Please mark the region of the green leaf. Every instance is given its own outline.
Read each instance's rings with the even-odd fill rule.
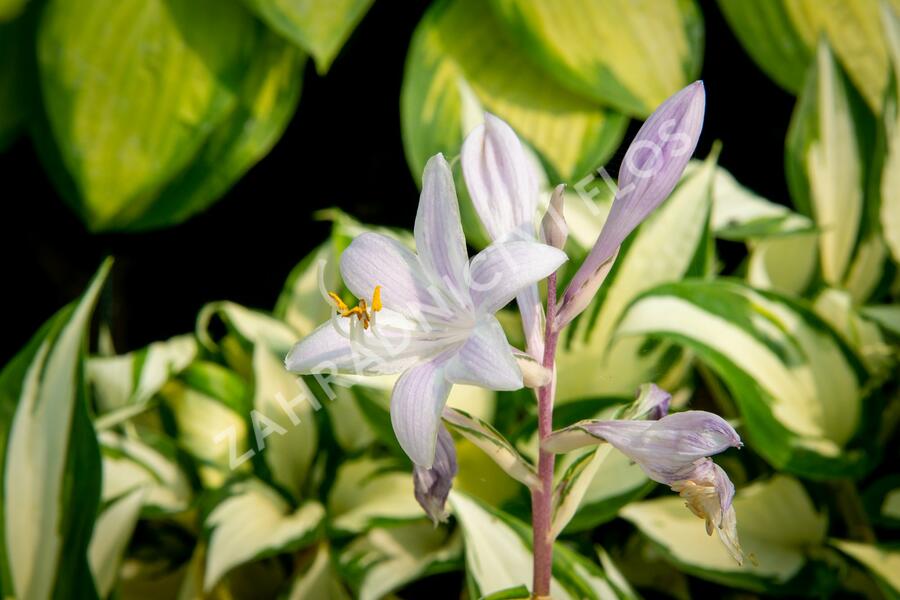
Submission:
[[[142,440],[107,431],[98,434],[103,461],[103,483],[101,499],[105,504],[132,494],[135,490],[143,490],[142,507],[147,513],[166,515],[182,512],[190,506],[192,492],[190,482],[178,463],[171,448],[165,452]]]
[[[813,283],[818,270],[818,235],[814,233],[798,233],[794,234],[764,239],[752,242],[747,271],[747,281],[756,288],[770,290],[794,296],[803,296]]]
[[[355,27],[362,19],[370,7],[374,0],[244,0],[245,4],[271,28],[295,44],[304,49],[314,57],[319,75],[324,75]]]
[[[326,512],[318,502],[309,501],[294,510],[272,489],[255,480],[248,480],[235,485],[230,491],[230,495],[214,508],[206,520],[205,526],[211,530],[203,586],[207,592],[230,570],[240,565],[269,556],[293,551],[310,543],[317,534]]]
[[[803,79],[813,54],[809,45],[805,42],[792,19],[792,14],[785,0],[756,0],[752,2],[741,0],[719,0],[719,6],[732,30],[746,50],[761,69],[779,85],[796,94],[800,91]]]
[[[604,444],[569,461],[557,485],[552,526],[554,533],[586,531],[614,518],[621,507],[642,496],[655,486],[646,476],[639,466],[608,444]]]
[[[250,445],[249,402],[249,393],[243,380],[236,374],[216,364],[198,362],[182,375],[165,386],[160,394],[174,427],[173,435],[179,447],[195,459],[201,479],[206,487],[217,488],[234,474],[246,472],[250,467],[249,462],[256,452]]]
[[[706,162],[704,167],[683,178],[670,198],[645,221],[623,246],[613,268],[593,303],[569,329],[557,359],[558,378],[557,401],[561,403],[577,399],[601,396],[631,396],[640,384],[654,380],[667,389],[674,388],[677,381],[664,379],[665,373],[678,373],[671,369],[678,358],[671,346],[658,344],[649,349],[643,339],[613,340],[615,326],[629,303],[640,293],[660,283],[677,280],[686,275],[702,275],[707,268],[710,239],[708,221],[711,208],[711,191],[715,162],[714,156]]]
[[[34,83],[33,64],[34,24],[35,18],[30,11],[15,21],[11,21],[15,11],[24,7],[27,0],[18,2],[7,0],[0,0],[0,151],[5,150],[16,138],[28,119],[34,99],[33,94]]]
[[[22,13],[28,4],[29,0],[0,0],[0,23],[13,20],[20,14]]]
[[[272,149],[284,132],[295,112],[301,93],[305,56],[272,32],[261,36],[237,93],[235,106],[225,120],[212,132],[187,169],[180,173],[158,192],[158,196],[142,215],[122,226],[130,231],[162,227],[181,222],[212,205],[239,179]]]
[[[813,307],[817,315],[827,322],[846,344],[851,347],[864,363],[869,373],[877,380],[886,379],[890,374],[890,370],[894,366],[893,351],[883,337],[877,324],[865,319],[853,304],[851,295],[844,291],[825,288],[815,297]]]
[[[527,525],[460,492],[453,491],[449,499],[452,510],[462,529],[465,545],[466,566],[470,597],[482,597],[520,586],[530,586],[532,582],[532,533]],[[554,550],[551,596],[556,600],[614,598],[633,597],[633,592],[621,589],[600,567],[557,543]]]
[[[523,585],[517,586],[498,591],[483,597],[482,600],[528,600],[532,598],[532,596],[528,588]]]
[[[749,561],[742,566],[738,566],[715,537],[708,536],[702,524],[685,506],[680,498],[671,496],[628,505],[621,512],[621,516],[628,520],[663,550],[667,558],[687,573],[725,585],[765,592],[771,584],[784,585],[799,573],[807,561],[809,550],[824,542],[827,525],[827,517],[818,513],[800,483],[789,477],[777,475],[770,480],[755,483],[739,491],[734,500],[738,532],[742,547],[757,560],[755,564]]]
[[[64,0],[49,0],[44,8],[38,34],[38,62],[46,112],[61,162],[74,184],[77,196],[66,198],[92,230],[122,228],[138,220],[156,200],[160,189],[192,163],[212,133],[232,115],[239,103],[243,75],[250,66],[262,31],[248,12],[235,2],[220,3],[214,0],[175,2],[164,0],[99,0],[76,6]]]
[[[203,307],[198,315],[196,325],[196,335],[201,344],[211,352],[218,352],[221,347],[213,340],[210,330],[211,319],[215,316],[221,319],[229,333],[235,335],[242,345],[246,346],[249,354],[255,344],[260,343],[277,355],[285,356],[300,336],[283,322],[261,311],[250,309],[228,301],[208,303]]]
[[[93,397],[99,413],[107,413],[130,406],[142,407],[162,388],[165,383],[188,367],[197,355],[197,342],[193,335],[180,335],[165,341],[153,343],[143,349],[122,355],[103,357],[91,357],[87,363],[87,377],[93,392]]]
[[[887,598],[900,598],[900,550],[855,542],[842,540],[832,540],[830,543],[865,567],[874,577],[884,591]]]
[[[358,600],[376,600],[386,597],[406,584],[429,575],[459,569],[462,555],[461,538],[459,534],[449,535],[446,528],[437,528],[427,521],[389,528],[376,528],[355,539],[340,554],[340,565],[346,579],[353,583]]]
[[[882,119],[885,142],[885,154],[880,183],[880,223],[884,238],[896,262],[900,263],[900,109],[898,105],[900,101],[900,6],[893,10],[885,3],[882,7],[883,24],[890,58],[891,76],[888,87]]]
[[[822,277],[829,285],[842,286],[846,281],[863,223],[866,182],[865,176],[869,158],[873,123],[865,108],[857,102],[854,91],[834,59],[827,44],[823,41],[819,46],[814,65],[810,69],[803,92],[793,115],[786,143],[786,164],[788,181],[793,199],[799,209],[813,218],[819,230],[819,251]]]
[[[251,415],[256,437],[255,449],[262,454],[271,474],[273,481],[299,498],[317,450],[318,441],[312,393],[303,381],[285,370],[282,358],[274,355],[267,347],[257,343],[253,353],[254,381],[254,411]]]
[[[489,111],[506,120],[540,156],[554,179],[576,180],[607,159],[619,144],[627,122],[624,116],[601,108],[592,102],[547,83],[547,75],[532,65],[508,37],[486,4],[478,0],[443,0],[431,6],[416,29],[409,49],[401,98],[401,112],[404,146],[412,174],[419,180],[427,159],[440,151],[450,158],[458,154],[463,138],[478,122],[483,111]]]
[[[808,310],[780,296],[755,290],[735,281],[724,280],[710,281],[688,280],[679,283],[660,286],[640,297],[623,317],[617,335],[651,335],[687,346],[715,371],[729,389],[741,412],[751,446],[777,468],[815,479],[825,479],[855,474],[865,467],[866,452],[852,443],[860,425],[865,372],[858,360],[831,329]]]
[[[98,517],[88,549],[89,562],[98,593],[102,597],[108,597],[119,576],[119,568],[129,541],[136,525],[144,498],[145,489],[137,488],[109,505]]]
[[[363,457],[358,459],[345,461],[338,470],[335,482],[329,494],[328,509],[331,527],[340,533],[359,533],[377,524],[424,519],[424,512],[414,499],[412,472],[393,470],[393,461]]]
[[[814,231],[814,224],[808,217],[798,214],[783,206],[770,201],[758,195],[740,184],[731,173],[717,165],[713,183],[711,226],[717,237],[728,240],[740,241]],[[688,175],[701,168],[703,163],[696,161],[691,161],[685,171]]]
[[[88,570],[86,553],[100,494],[100,458],[96,438],[88,417],[83,369],[84,352],[91,314],[111,265],[107,259],[80,300],[56,314],[0,373],[0,438],[3,496],[0,512],[0,568],[4,596],[43,599],[56,595],[96,596]]]
[[[351,598],[344,587],[334,567],[330,549],[328,545],[323,543],[318,546],[312,562],[306,570],[298,574],[292,584],[288,600],[350,600]]]
[[[863,307],[861,311],[864,315],[873,320],[886,330],[896,336],[900,336],[900,306],[894,304],[889,305],[876,305]]]
[[[334,239],[330,239],[305,257],[291,272],[277,301],[273,316],[284,321],[302,337],[310,334],[320,325],[329,319],[332,311],[332,305],[325,302],[319,289],[319,269],[322,268],[322,281],[327,291],[334,291],[343,287],[339,270],[339,249]]]
[[[893,520],[900,521],[900,488],[896,488],[896,489],[889,491],[885,496],[881,507],[880,514]]]
[[[751,2],[740,0],[719,0],[719,5],[731,27],[747,51],[760,67],[781,86],[797,94],[801,89],[806,69],[814,57],[816,44],[823,37],[827,38],[836,55],[871,108],[879,113],[887,80],[887,54],[880,24],[879,2],[871,0],[755,0]],[[898,0],[887,0],[896,8],[900,8]]]
[[[586,3],[579,0],[493,0],[492,5],[499,19],[514,35],[522,48],[560,85],[574,92],[638,118],[645,118],[663,101],[697,78],[702,60],[703,32],[702,16],[693,0],[669,0],[646,2],[619,0]]]
[[[451,407],[444,410],[443,419],[451,428],[479,448],[497,464],[508,475],[532,489],[539,489],[540,482],[533,466],[492,426],[488,423],[463,411]]]

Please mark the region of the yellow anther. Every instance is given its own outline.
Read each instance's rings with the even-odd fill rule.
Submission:
[[[382,309],[381,292],[381,285],[374,287],[372,302],[372,311],[377,312]]]
[[[358,320],[362,322],[364,329],[368,329],[373,313],[382,310],[381,293],[381,286],[376,286],[373,295],[371,307],[369,307],[365,299],[360,299],[357,306],[350,309],[335,292],[328,292],[328,296],[332,299],[335,304],[337,312],[343,317],[351,318],[355,315]]]
[[[335,302],[337,310],[343,316],[347,316],[348,307],[338,295],[337,293],[333,292],[328,292],[328,296]]]

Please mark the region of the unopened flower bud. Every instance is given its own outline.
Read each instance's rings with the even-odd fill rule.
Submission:
[[[568,235],[568,227],[564,215],[564,198],[565,184],[560,184],[554,190],[551,197],[550,203],[541,223],[541,237],[543,242],[559,249],[563,249],[565,245]]]
[[[426,468],[415,464],[413,473],[415,498],[436,526],[439,522],[446,521],[445,505],[451,489],[453,480],[458,470],[455,447],[452,438],[446,427],[441,426],[438,431],[434,460],[431,468]]]

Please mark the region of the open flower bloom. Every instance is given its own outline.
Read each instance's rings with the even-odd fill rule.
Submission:
[[[564,326],[587,307],[608,273],[623,241],[646,217],[666,199],[675,187],[695,149],[702,129],[705,107],[705,93],[702,81],[696,81],[669,98],[647,119],[626,151],[619,174],[617,191],[610,212],[593,248],[570,282],[564,295],[558,321],[559,327]]]
[[[511,241],[493,244],[472,258],[468,259],[452,176],[446,160],[439,153],[427,162],[414,230],[417,254],[389,236],[368,232],[357,237],[341,256],[340,270],[346,287],[362,301],[351,310],[335,295],[322,292],[335,309],[332,318],[295,346],[284,361],[289,371],[307,374],[401,374],[394,387],[391,400],[391,418],[398,442],[416,465],[431,469],[442,411],[453,383],[476,385],[494,390],[516,390],[523,386],[523,377],[495,313],[511,301],[520,291],[553,273],[567,258],[562,251],[537,242]]]
[[[742,443],[736,431],[721,417],[705,411],[685,411],[664,416],[658,420],[586,420],[551,434],[542,445],[545,450],[558,453],[570,451],[583,446],[608,442],[640,466],[647,476],[655,481],[668,485],[685,499],[690,510],[706,520],[708,534],[716,527],[722,542],[738,563],[742,562],[743,557],[737,537],[735,513],[731,504],[735,489],[724,471],[707,458],[731,447],[740,447]]]
[[[486,113],[484,123],[471,131],[464,141],[461,152],[461,162],[464,178],[475,209],[489,236],[495,241],[518,240],[537,241],[535,220],[539,196],[539,187],[537,175],[514,131],[507,123],[492,114]],[[540,361],[543,354],[543,309],[536,284],[522,288],[516,298],[521,316],[529,353]]]

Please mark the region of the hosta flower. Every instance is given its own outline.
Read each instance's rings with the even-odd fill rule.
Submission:
[[[664,417],[668,414],[672,397],[669,393],[653,383],[640,385],[636,400],[623,416],[624,419],[640,420],[638,419],[658,420]]]
[[[714,414],[703,411],[685,411],[664,416],[658,420],[586,420],[553,433],[543,444],[545,450],[558,453],[570,451],[583,446],[608,442],[640,466],[650,479],[669,486],[683,497],[691,511],[706,520],[708,533],[712,534],[713,526],[719,531],[719,538],[737,562],[741,563],[743,558],[737,538],[735,514],[731,503],[734,493],[734,488],[724,471],[707,458],[729,448],[742,446],[739,435],[725,420]]]
[[[539,197],[539,183],[534,167],[529,161],[519,139],[508,124],[494,115],[486,113],[484,123],[471,131],[464,141],[461,152],[462,171],[472,202],[481,221],[492,240],[499,241],[515,239],[530,241],[537,241],[535,221]],[[522,289],[517,296],[517,303],[521,316],[529,353],[540,360],[543,354],[543,310],[537,286],[531,285]]]
[[[338,296],[325,295],[335,309],[331,319],[290,350],[285,366],[295,373],[400,374],[391,397],[391,419],[398,442],[416,465],[432,468],[442,410],[453,383],[476,385],[494,390],[514,390],[523,387],[523,376],[495,314],[521,291],[554,272],[567,258],[562,251],[534,241],[496,242],[469,260],[460,220],[459,209],[450,168],[441,154],[427,162],[414,230],[417,254],[392,238],[376,233],[365,233],[356,238],[341,256],[340,269],[345,285],[361,302],[351,310]]]
[[[644,219],[668,197],[679,180],[698,142],[703,123],[705,104],[705,93],[703,83],[697,80],[662,103],[641,127],[625,154],[618,178],[618,188],[609,215],[590,253],[572,279],[565,292],[558,322],[561,328],[587,307],[608,273],[623,241]]]
[[[712,535],[714,529],[718,531],[719,539],[736,562],[742,565],[744,556],[738,539],[736,516],[732,501],[734,494],[734,486],[724,471],[709,458],[697,459],[685,478],[671,483],[670,487],[685,499],[687,507],[696,515],[705,520],[707,534]]]
[[[458,470],[455,447],[451,436],[445,427],[441,425],[438,434],[434,461],[430,469],[416,465],[413,472],[415,498],[435,524],[446,520],[445,505],[451,489],[453,480]]]

